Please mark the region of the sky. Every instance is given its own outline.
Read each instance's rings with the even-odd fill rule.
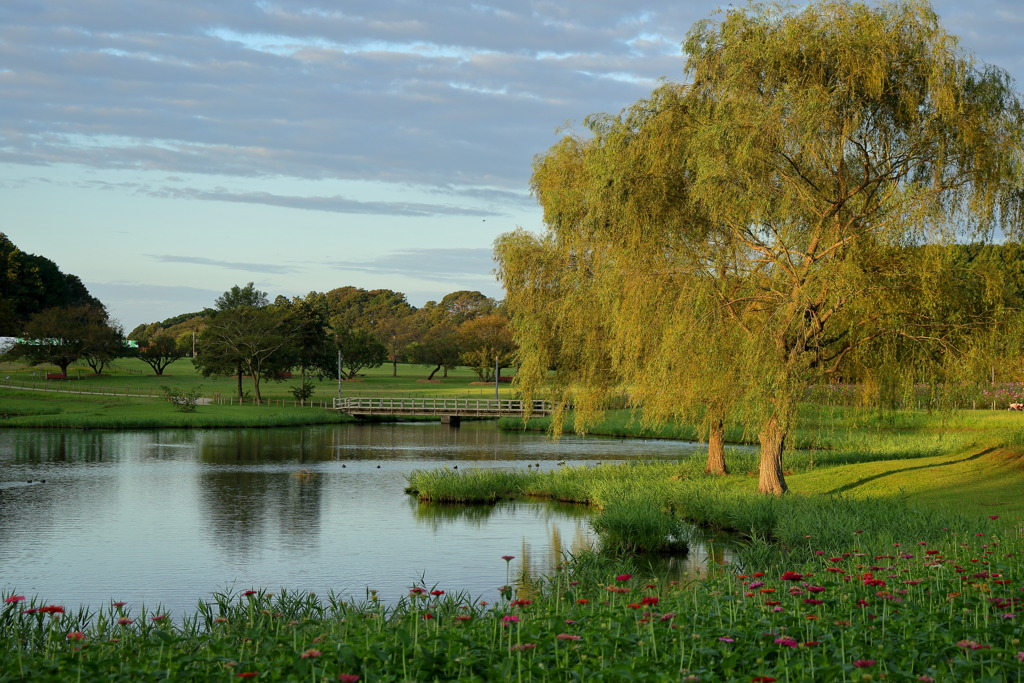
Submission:
[[[541,211],[528,190],[532,160],[593,113],[618,112],[651,92],[661,79],[684,80],[681,44],[692,24],[729,4],[700,0],[38,0],[3,0],[0,4],[0,228],[21,250],[51,258],[64,272],[77,274],[126,329],[209,306],[229,287],[253,282],[272,299],[347,286],[401,290],[416,307],[463,288],[502,298],[490,253],[496,236],[515,229],[542,230]],[[934,0],[944,25],[980,60],[1002,66],[1024,88],[1024,0]]]

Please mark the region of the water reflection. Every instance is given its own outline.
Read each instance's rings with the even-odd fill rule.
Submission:
[[[576,552],[594,543],[584,507],[538,501],[504,502],[494,506],[450,506],[420,503],[404,494],[406,475],[413,469],[449,465],[554,469],[559,461],[580,464],[636,458],[681,458],[697,448],[679,443],[567,438],[556,444],[534,434],[498,432],[491,423],[465,423],[460,430],[422,423],[326,426],[295,429],[119,432],[0,430],[0,588],[67,604],[99,606],[113,599],[152,605],[160,602],[180,615],[213,591],[257,587],[335,592],[361,598],[367,587],[378,590],[383,600],[398,599],[414,581],[424,580],[493,600],[506,577],[502,555],[516,555],[512,576],[534,577],[551,573],[567,551]]]

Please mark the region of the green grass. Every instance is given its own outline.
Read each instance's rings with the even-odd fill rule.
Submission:
[[[297,376],[287,380],[261,382],[262,406],[253,406],[251,380],[244,380],[243,387],[248,396],[242,405],[233,404],[237,381],[233,378],[205,378],[198,374],[190,360],[184,359],[170,366],[163,377],[154,376],[150,367],[136,359],[121,359],[102,376],[94,376],[89,369],[72,366],[65,381],[45,380],[45,373],[55,368],[28,367],[10,363],[0,364],[0,384],[13,385],[19,389],[0,389],[0,427],[119,429],[295,426],[338,422],[350,419],[325,409],[337,394],[337,381],[320,380],[308,406],[301,407],[288,390],[299,383]],[[475,374],[467,368],[457,368],[449,373],[449,378],[427,382],[423,381],[432,368],[399,364],[399,377],[391,377],[392,367],[388,365],[366,371],[356,380],[343,382],[342,391],[344,396],[439,397],[494,397],[494,385],[479,385]],[[181,413],[162,398],[162,386],[174,387],[187,392],[199,387],[202,396],[214,402],[210,405],[199,405],[194,413]],[[511,396],[511,390],[506,383],[499,388],[501,397]]]

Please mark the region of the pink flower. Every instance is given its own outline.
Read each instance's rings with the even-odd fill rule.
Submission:
[[[723,636],[718,638],[719,641],[724,642],[730,643],[735,642],[733,638]]]
[[[774,642],[781,645],[795,648],[800,644],[795,639],[788,637],[775,638]]]
[[[520,618],[515,615],[506,615],[502,617],[502,621],[506,623],[510,623],[519,622]]]
[[[993,520],[997,519],[1000,517],[997,515],[990,515],[989,518]]]
[[[350,674],[339,674],[338,679],[343,683],[357,683],[360,679],[360,675]]]
[[[524,651],[532,649],[537,647],[537,643],[523,643],[514,645],[509,648],[512,651]]]
[[[811,585],[806,587],[807,591],[814,593],[819,593],[828,590],[824,587]]]
[[[117,623],[120,625],[128,625],[133,623],[132,619],[125,617],[123,617],[118,619]]]
[[[86,638],[85,634],[79,631],[74,631],[67,634],[66,638],[73,640],[83,640]]]
[[[128,603],[121,601],[117,602],[113,602],[112,605],[113,607],[120,608],[126,605]]]
[[[159,622],[167,619],[167,615],[165,614],[163,615],[156,615],[152,617],[151,616],[151,620],[155,622]]]
[[[12,595],[4,600],[5,604],[11,604],[16,603],[20,601],[24,601],[26,596]]]
[[[875,665],[877,660],[865,660],[854,660],[852,663],[854,667],[859,668],[867,668]]]
[[[301,658],[309,658],[318,657],[322,655],[321,651],[314,649],[309,649],[300,655]]]
[[[632,574],[621,574],[617,576],[616,575],[616,580],[620,582],[624,582],[629,580],[632,578]]]
[[[1016,656],[1018,660],[1024,662],[1024,651],[1019,651]]]
[[[509,555],[504,555],[500,557],[507,562],[509,562],[514,559],[515,559],[515,556]]]
[[[565,633],[561,633],[556,636],[556,639],[560,640],[577,641],[581,640],[581,636],[573,634]]]

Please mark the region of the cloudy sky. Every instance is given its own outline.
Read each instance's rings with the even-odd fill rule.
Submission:
[[[43,255],[80,277],[126,327],[204,308],[229,287],[251,281],[274,297],[348,285],[404,291],[415,306],[462,288],[501,297],[490,256],[494,237],[517,227],[540,229],[540,211],[527,191],[531,159],[555,143],[559,130],[595,112],[617,112],[648,93],[661,78],[682,79],[681,41],[692,24],[726,4],[703,0],[2,0],[0,11],[0,228],[22,250]],[[945,24],[979,59],[1000,65],[1024,84],[1024,4],[1019,0],[935,0]]]

